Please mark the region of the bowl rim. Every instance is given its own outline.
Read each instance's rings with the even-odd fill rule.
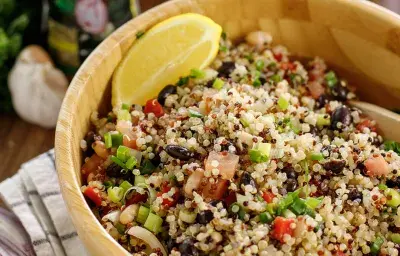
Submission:
[[[143,13],[129,21],[115,31],[110,35],[97,47],[81,65],[70,84],[61,106],[56,129],[55,142],[55,155],[56,165],[61,191],[70,215],[76,210],[75,207],[79,206],[80,214],[83,218],[72,218],[73,223],[80,237],[85,233],[80,227],[87,227],[91,225],[95,233],[91,233],[92,245],[97,240],[97,244],[101,244],[102,248],[109,247],[111,250],[111,255],[130,255],[118,242],[114,240],[95,217],[87,203],[81,191],[81,186],[78,181],[79,180],[72,165],[73,161],[72,151],[73,143],[72,128],[79,104],[75,99],[81,95],[84,87],[88,82],[94,69],[99,66],[103,59],[108,59],[111,49],[118,48],[122,51],[121,44],[128,38],[132,37],[138,32],[147,29],[159,21],[174,15],[187,12],[176,7],[181,6],[194,5],[198,2],[210,1],[208,0],[170,0]],[[374,16],[381,18],[400,25],[400,16],[392,11],[377,4],[367,1],[339,0],[329,0],[348,7],[349,8],[360,8]],[[196,12],[192,8],[191,12]],[[84,244],[86,248],[89,244]]]

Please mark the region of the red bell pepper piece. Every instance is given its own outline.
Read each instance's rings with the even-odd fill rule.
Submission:
[[[157,117],[159,117],[163,116],[165,112],[164,112],[163,108],[159,102],[158,103],[157,99],[152,99],[147,101],[145,106],[144,111],[145,114],[152,113]]]
[[[102,199],[98,192],[94,191],[95,190],[91,187],[87,187],[84,192],[83,194],[92,201],[97,205],[95,206],[101,206],[102,200]]]
[[[265,191],[262,196],[264,200],[268,203],[272,203],[273,199],[274,197],[275,199],[275,195],[271,192],[269,191]]]
[[[162,204],[165,208],[169,208],[175,206],[179,198],[179,192],[178,188],[175,187],[175,192],[173,196],[172,197],[173,200],[172,201],[168,198],[164,198]],[[164,182],[161,187],[161,191],[157,193],[157,197],[162,197],[163,194],[167,193],[172,189],[169,185],[168,182]]]
[[[283,217],[278,216],[274,221],[274,224],[272,233],[272,237],[277,240],[278,240],[283,243],[284,241],[283,239],[285,234],[292,236],[293,236],[294,231],[290,226],[293,222],[294,224],[294,219],[287,219]]]

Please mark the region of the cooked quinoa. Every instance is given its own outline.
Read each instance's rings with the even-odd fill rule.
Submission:
[[[400,239],[400,179],[398,171],[400,167],[399,147],[395,142],[386,143],[377,132],[377,124],[347,102],[355,96],[345,81],[341,79],[318,57],[306,63],[292,60],[285,46],[271,46],[271,37],[263,32],[252,32],[240,45],[234,45],[223,36],[220,45],[220,52],[210,67],[204,70],[193,70],[188,77],[182,77],[176,86],[167,85],[155,99],[150,99],[145,106],[133,105],[117,106],[102,119],[97,112],[91,116],[93,127],[81,144],[85,158],[82,173],[85,184],[82,189],[94,213],[111,236],[133,255],[218,255],[398,255]]]

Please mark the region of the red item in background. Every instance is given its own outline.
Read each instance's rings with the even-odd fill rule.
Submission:
[[[91,187],[87,187],[84,192],[83,194],[92,201],[97,205],[95,206],[101,206],[102,200],[101,196]]]
[[[280,241],[280,242],[284,242],[283,239],[285,234],[292,236],[294,231],[290,226],[293,222],[294,224],[294,219],[288,219],[278,216],[274,221],[272,235],[272,237]]]
[[[161,105],[157,100],[158,99],[147,100],[144,110],[145,115],[146,114],[151,113],[155,113],[153,114],[157,117],[160,117],[164,115],[164,111],[162,106]]]

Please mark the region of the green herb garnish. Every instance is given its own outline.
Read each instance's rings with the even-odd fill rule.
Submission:
[[[338,80],[335,73],[333,71],[329,71],[329,72],[325,74],[325,81],[328,86],[329,87],[331,88],[335,86],[338,82]]]

